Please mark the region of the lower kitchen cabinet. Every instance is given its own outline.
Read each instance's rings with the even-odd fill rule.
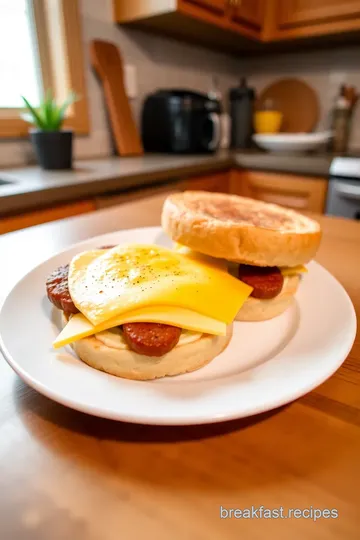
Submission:
[[[199,190],[215,192],[219,192],[228,193],[229,189],[229,171],[220,171],[222,172],[208,173],[199,176],[195,176],[184,180],[181,184],[183,184],[183,189],[188,190]]]
[[[95,202],[91,200],[84,200],[80,201],[54,206],[10,216],[0,217],[0,234],[3,234],[17,230],[69,217],[93,211],[96,209]]]
[[[191,190],[199,190],[215,192],[223,192],[227,193],[229,188],[229,170],[219,172],[207,173],[187,178],[170,181],[166,183],[153,186],[144,187],[139,189],[116,193],[101,195],[95,198],[96,209],[100,209],[105,208],[155,195],[164,194],[169,194],[180,191]]]
[[[324,178],[312,177],[305,177],[294,175],[241,170],[233,170],[230,174],[230,193],[288,207],[300,211],[305,211],[323,213],[325,205],[328,181]]]

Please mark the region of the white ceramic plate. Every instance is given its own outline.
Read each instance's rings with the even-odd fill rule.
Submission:
[[[266,134],[257,134],[253,135],[253,139],[259,147],[269,151],[286,152],[302,152],[316,149],[329,141],[332,136],[332,132],[321,132],[317,133],[288,133]]]
[[[54,351],[51,344],[58,332],[57,313],[45,296],[45,279],[59,264],[66,264],[77,252],[107,244],[131,242],[156,243],[170,247],[170,242],[159,228],[144,228],[117,232],[97,237],[78,244],[44,262],[29,273],[13,288],[5,301],[0,314],[0,342],[3,353],[9,364],[29,385],[50,398],[75,409],[102,417],[145,424],[191,424],[208,423],[243,417],[269,410],[289,402],[310,391],[334,373],[347,356],[355,337],[356,321],[354,309],[348,296],[340,284],[324,269],[314,262],[308,265],[309,271],[303,279],[294,306],[281,316],[269,321],[258,323],[235,323],[232,341],[225,351],[204,368],[190,374],[148,382],[130,381],[106,374],[89,367],[77,358],[70,348]]]

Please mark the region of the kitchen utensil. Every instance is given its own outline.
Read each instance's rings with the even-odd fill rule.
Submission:
[[[297,134],[299,133],[291,134],[284,133],[274,134],[257,134],[253,136],[253,139],[259,147],[269,151],[286,152],[295,152],[295,153],[313,150],[327,143],[332,138],[332,132],[321,132],[323,133],[304,134]]]
[[[91,63],[102,81],[103,85],[106,103],[109,113],[110,121],[117,150],[120,156],[136,155],[140,155],[144,152],[142,145],[134,120],[129,101],[125,91],[122,60],[118,48],[113,44],[109,42],[100,40],[93,40],[90,45],[90,53]]]
[[[358,97],[355,87],[351,86],[341,85],[339,93],[336,98],[334,107],[332,113],[332,128],[334,135],[330,148],[332,152],[339,153],[345,153],[348,148],[351,130],[352,119],[354,110]]]
[[[239,87],[232,88],[229,92],[231,124],[231,148],[247,148],[251,146],[251,138],[253,131],[253,114],[255,94],[254,89],[248,87],[245,79],[243,77]]]
[[[219,80],[217,76],[212,76],[211,80],[212,80],[211,88],[208,94],[209,98],[218,102],[220,109],[219,113],[220,131],[220,139],[219,148],[229,148],[230,144],[230,138],[231,120],[229,114],[225,111],[223,101],[223,97],[222,93],[219,88]]]
[[[310,132],[315,128],[319,118],[319,105],[316,92],[304,81],[292,78],[278,80],[267,87],[261,92],[258,101],[258,109],[262,109],[266,100],[272,100],[276,107],[283,115],[282,131],[289,133],[303,133]]]

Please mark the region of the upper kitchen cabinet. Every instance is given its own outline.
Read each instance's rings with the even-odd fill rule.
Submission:
[[[213,12],[219,14],[225,14],[226,7],[227,3],[226,0],[183,0],[186,4],[186,2],[192,4],[197,5],[210,12]]]
[[[328,36],[343,33],[349,33],[360,30],[360,0],[265,0],[272,3],[272,11],[271,15],[266,22],[266,34],[267,40],[306,38],[312,36],[319,36],[324,35]]]
[[[198,17],[200,19],[226,28],[229,32],[233,31],[254,38],[260,38],[262,29],[263,13],[263,2],[266,0],[178,0],[177,5],[179,11],[190,16]]]
[[[246,51],[281,50],[281,42],[286,51],[289,45],[298,48],[309,38],[314,42],[321,41],[347,42],[358,39],[360,34],[360,0],[130,0],[113,0],[114,22],[157,32],[193,43],[232,53]]]
[[[113,0],[113,6],[114,21],[123,25],[127,25],[153,31],[194,43],[201,44],[216,49],[231,52],[237,52],[261,47],[261,23],[263,15],[263,3],[267,0],[134,0],[130,2],[126,0]]]
[[[231,21],[235,24],[246,25],[247,27],[251,28],[260,35],[263,27],[265,8],[265,0],[232,0],[230,3],[230,13]]]

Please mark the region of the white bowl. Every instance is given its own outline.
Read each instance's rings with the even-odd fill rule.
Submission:
[[[329,141],[332,136],[332,132],[326,131],[327,132],[313,133],[289,133],[267,134],[257,134],[253,135],[253,139],[259,147],[269,151],[280,152],[303,152],[313,150]]]

